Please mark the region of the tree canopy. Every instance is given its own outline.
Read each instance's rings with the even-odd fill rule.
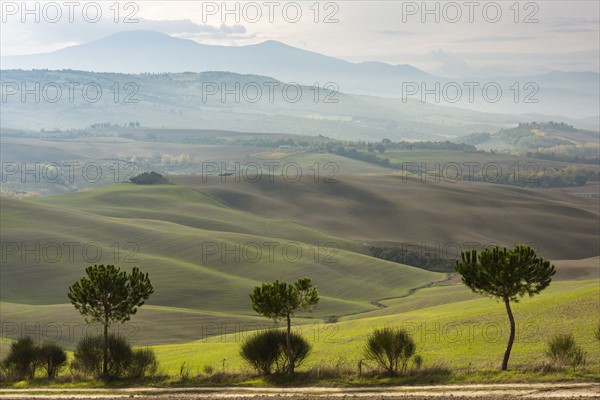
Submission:
[[[461,259],[455,263],[455,270],[461,274],[463,283],[469,287],[473,292],[492,297],[505,298],[515,302],[525,295],[532,296],[539,293],[549,285],[555,272],[554,266],[548,261],[538,256],[532,247],[524,245],[517,245],[512,249],[496,247],[492,249],[485,249],[478,255],[476,250],[461,253]]]
[[[474,292],[503,300],[508,314],[511,331],[501,367],[502,371],[507,369],[509,359],[515,336],[515,322],[510,305],[510,301],[517,302],[522,297],[526,295],[532,296],[539,293],[549,285],[555,272],[554,266],[548,261],[538,256],[532,247],[518,244],[512,249],[496,247],[492,249],[485,249],[479,254],[474,250],[461,253],[461,260],[456,261],[455,270],[461,274],[463,283]]]
[[[286,319],[287,325],[286,343],[288,363],[288,371],[293,374],[295,365],[291,345],[291,317],[299,310],[311,311],[317,304],[319,300],[317,289],[313,286],[310,278],[302,278],[291,284],[277,280],[272,283],[264,283],[260,286],[256,287],[250,295],[253,310],[266,317],[272,319],[276,322],[282,319]]]
[[[103,376],[107,376],[108,352],[108,327],[115,323],[128,321],[144,303],[154,291],[153,287],[147,273],[143,273],[138,267],[134,267],[130,274],[113,265],[95,265],[86,268],[86,275],[69,287],[68,297],[73,305],[84,317],[87,323],[98,322],[104,325],[104,347]]]

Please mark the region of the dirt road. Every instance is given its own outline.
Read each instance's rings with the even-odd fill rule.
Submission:
[[[376,387],[337,388],[321,387],[283,388],[206,387],[202,388],[138,388],[116,389],[0,389],[0,399],[15,399],[39,400],[46,399],[143,399],[168,400],[226,399],[231,400],[254,398],[261,398],[271,400],[307,400],[346,399],[355,398],[360,400],[425,399],[429,398],[458,400],[463,399],[500,399],[504,400],[523,399],[600,399],[600,383],[567,383],[563,384],[488,384]]]

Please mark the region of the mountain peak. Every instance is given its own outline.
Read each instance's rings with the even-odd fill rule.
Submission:
[[[283,45],[284,46],[288,46],[283,43],[275,40],[270,39],[265,41],[264,41],[258,44],[262,45],[277,46]]]

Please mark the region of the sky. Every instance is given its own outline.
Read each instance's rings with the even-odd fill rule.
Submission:
[[[408,64],[434,74],[452,77],[482,77],[538,74],[554,70],[600,72],[600,2],[596,1],[366,1],[266,1],[250,2],[196,1],[64,1],[44,2],[0,1],[2,16],[0,50],[2,56],[42,53],[99,39],[122,30],[149,29],[207,44],[234,46],[258,43],[267,40],[277,40],[292,46],[355,62],[376,61],[394,64]]]

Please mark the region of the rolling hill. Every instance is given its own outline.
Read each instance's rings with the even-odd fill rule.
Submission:
[[[304,177],[301,183],[285,183],[283,179],[276,184],[264,179],[258,182],[240,181],[223,182],[219,179],[210,179],[205,182],[198,176],[171,176],[171,181],[207,193],[234,208],[269,218],[281,219],[334,235],[373,245],[400,245],[410,243],[422,248],[436,249],[440,255],[445,247],[450,255],[457,248],[465,248],[467,243],[477,243],[481,246],[494,243],[512,247],[517,242],[528,242],[535,246],[541,254],[552,259],[579,259],[597,256],[600,252],[597,238],[599,234],[597,200],[559,191],[545,191],[466,181],[456,182],[422,181],[418,178],[395,175],[359,176],[345,176],[342,168],[338,183],[314,183],[311,176]],[[563,234],[565,227],[569,227],[568,238]]]
[[[8,199],[2,200],[1,229],[3,252],[1,283],[3,321],[12,322],[26,315],[40,317],[38,306],[45,305],[44,319],[61,320],[60,316],[68,315],[71,322],[74,314],[66,298],[67,287],[82,275],[86,265],[101,263],[117,263],[126,268],[138,264],[152,276],[156,292],[151,301],[142,322],[151,323],[154,319],[173,309],[171,329],[187,332],[188,341],[194,337],[193,328],[185,327],[189,317],[207,323],[221,317],[229,321],[241,315],[241,320],[258,319],[250,310],[248,294],[256,284],[275,279],[293,280],[303,276],[311,276],[320,290],[322,308],[311,317],[325,318],[378,308],[370,302],[380,298],[406,295],[411,289],[444,279],[443,275],[370,257],[362,244],[276,219],[268,219],[230,208],[209,195],[178,185],[145,186],[123,184],[100,189],[27,201]],[[155,337],[144,328],[147,335],[158,341],[171,342],[175,340],[164,332]],[[173,337],[182,339],[180,332]]]
[[[440,246],[440,256],[446,244],[462,246],[467,242],[511,244],[517,241],[533,242],[543,256],[560,261],[558,279],[597,279],[598,235],[596,203],[591,199],[559,191],[548,192],[485,184],[428,184],[393,176],[339,176],[339,183],[316,183],[310,178],[294,183],[277,180],[265,183],[222,182],[217,176],[204,182],[197,176],[170,177],[177,184],[163,185],[118,184],[93,190],[27,200],[3,198],[0,226],[3,247],[0,286],[3,321],[9,325],[73,323],[82,328],[82,320],[66,299],[67,287],[82,275],[85,267],[95,263],[116,263],[127,269],[137,264],[150,273],[157,291],[128,328],[135,330],[138,344],[183,343],[222,333],[221,326],[234,331],[236,326],[265,327],[269,323],[251,312],[247,295],[254,285],[275,279],[292,280],[302,276],[311,276],[322,294],[319,308],[312,314],[302,314],[296,322],[304,324],[363,315],[387,305],[386,311],[398,312],[473,298],[464,290],[438,288],[440,296],[421,300],[411,297],[416,290],[446,280],[446,275],[369,257],[369,245],[411,243]],[[72,347],[75,340],[64,338],[60,342]],[[430,223],[421,222],[426,214]]]
[[[348,94],[341,88],[291,85],[267,76],[247,75],[225,72],[146,74],[139,75],[89,72],[68,70],[58,71],[37,70],[33,71],[3,70],[0,79],[7,91],[1,114],[3,128],[12,128],[41,130],[87,128],[97,123],[128,124],[135,121],[148,128],[201,129],[207,130],[214,129],[251,132],[300,134],[315,136],[319,134],[340,139],[371,140],[410,138],[422,140],[445,139],[483,131],[494,131],[532,120],[531,116],[491,114],[434,104],[427,104],[414,99],[404,100]],[[21,88],[32,88],[38,95],[25,95]],[[570,118],[556,119],[575,124]]]
[[[513,128],[504,129],[492,134],[486,133],[469,135],[465,137],[455,139],[456,141],[473,145],[482,150],[490,150],[523,154],[527,154],[539,159],[579,162],[598,165],[597,161],[600,153],[600,134],[597,132],[574,128],[570,125],[552,122],[540,123],[522,123]]]
[[[364,370],[375,367],[364,359],[363,350],[366,336],[375,328],[398,327],[409,331],[415,340],[418,354],[422,355],[425,366],[464,372],[470,375],[479,370],[496,370],[501,360],[508,334],[508,322],[502,305],[491,299],[475,296],[462,286],[426,288],[407,299],[397,299],[387,308],[365,314],[343,318],[339,323],[295,327],[296,331],[303,334],[315,347],[301,369],[343,369],[354,371],[359,360],[364,360]],[[592,371],[600,361],[600,350],[593,335],[599,319],[592,317],[600,311],[599,293],[597,281],[555,282],[545,292],[533,298],[527,298],[513,307],[517,325],[517,335],[510,362],[512,373],[542,365],[547,359],[544,354],[546,342],[552,335],[559,333],[571,333],[586,352],[587,362]],[[242,371],[248,368],[239,355],[240,343],[253,332],[244,331],[184,344],[167,345],[155,347],[165,369],[175,375],[184,361],[192,369],[202,370],[205,365],[217,369],[225,359],[227,371]],[[505,373],[496,377],[502,379],[516,379]],[[476,376],[469,376],[475,384]]]

